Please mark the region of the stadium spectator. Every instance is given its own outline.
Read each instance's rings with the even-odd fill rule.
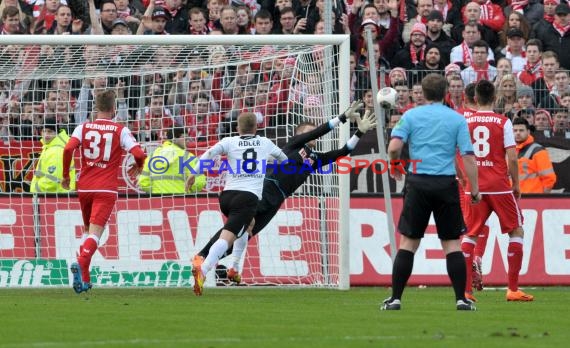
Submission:
[[[220,16],[223,5],[224,7],[225,1],[223,0],[207,0],[206,3],[206,7],[208,12],[206,17],[210,20],[208,21],[207,25],[211,31],[212,30],[217,27],[217,23],[219,23]]]
[[[408,19],[408,21],[404,24],[402,32],[402,41],[406,44],[413,38],[411,36],[417,27],[416,24],[422,24],[425,26],[428,22],[428,15],[432,12],[433,8],[433,0],[418,0],[416,9],[417,11],[417,16]]]
[[[124,19],[119,18],[115,20],[114,20],[111,27],[111,35],[131,35],[132,33],[130,28],[128,24]]]
[[[513,119],[513,120],[519,118],[525,119],[529,125],[534,126],[535,116],[535,109],[533,108],[525,108],[518,111]]]
[[[118,18],[117,6],[113,0],[103,0],[100,5],[100,15],[98,19],[95,13],[91,13],[91,24],[94,30],[91,34],[104,34],[108,35],[111,34],[113,21]],[[95,7],[93,3],[93,0],[89,0],[90,12],[95,10]]]
[[[189,18],[189,26],[188,33],[192,35],[206,35],[211,31],[207,24],[205,12],[203,8],[195,7],[190,9],[188,14]]]
[[[481,26],[474,21],[466,23],[463,27],[461,44],[452,48],[450,56],[450,62],[459,65],[462,69],[471,66],[473,58],[473,44],[476,42],[481,40]],[[492,50],[489,48],[487,59],[490,62],[494,62],[495,59]]]
[[[506,116],[511,119],[514,116],[515,106],[518,100],[517,95],[517,81],[516,77],[512,74],[506,74],[502,76],[497,87],[497,98],[495,102],[494,108],[495,112],[502,114]]]
[[[140,141],[157,141],[163,139],[164,134],[163,132],[175,125],[178,126],[182,126],[182,122],[179,117],[173,116],[171,110],[164,105],[164,95],[160,89],[160,92],[153,94],[150,98],[150,104],[144,107],[143,114],[138,110],[136,117],[137,122],[133,127],[133,133],[135,133]]]
[[[5,7],[1,14],[2,23],[0,27],[0,35],[8,35],[23,34],[25,29],[20,23],[20,11],[17,7],[11,6],[7,6],[9,7]]]
[[[295,32],[296,28],[296,19],[295,10],[291,7],[287,7],[282,9],[279,15],[279,21],[280,25],[274,29],[274,34],[296,34],[299,32]],[[305,21],[306,23],[306,18]]]
[[[525,85],[521,85],[517,87],[517,93],[516,91],[517,98],[518,110],[527,109],[535,109],[534,100],[534,93],[533,89]]]
[[[448,35],[443,29],[444,22],[443,21],[443,15],[439,10],[434,10],[428,15],[427,20],[427,30],[426,45],[434,45],[438,47],[440,51],[442,63],[446,66],[450,63],[450,57],[451,51],[455,45],[455,43]]]
[[[555,72],[555,84],[551,90],[550,95],[555,98],[555,102],[557,105],[561,105],[561,95],[570,89],[570,83],[569,74],[567,70],[560,69]]]
[[[219,28],[223,34],[230,35],[241,34],[245,34],[246,32],[244,28],[240,28],[237,23],[237,14],[235,9],[231,6],[224,6],[220,13],[220,24]]]
[[[49,34],[61,35],[64,34],[81,34],[82,32],[83,23],[80,19],[73,20],[71,10],[68,6],[64,5],[60,5],[57,10],[55,14],[55,19],[53,22],[52,27],[48,29],[46,33]]]
[[[500,33],[500,44],[502,47],[506,47],[508,43],[508,36],[507,36],[509,29],[514,28],[520,29],[522,33],[522,37],[526,42],[529,38],[530,34],[530,26],[528,21],[525,16],[518,12],[511,12],[508,16],[506,20]]]
[[[554,135],[558,135],[563,137],[568,138],[567,132],[570,130],[569,126],[568,113],[568,109],[563,109],[561,108],[554,111],[553,118],[553,129]]]
[[[475,1],[470,1],[462,8],[463,16],[463,23],[455,26],[452,30],[452,38],[456,43],[466,39],[463,36],[463,32],[468,24],[471,23],[477,24],[477,29],[479,37],[474,40],[479,40],[481,39],[488,43],[492,50],[499,46],[499,41],[497,32],[486,25],[481,20],[483,15],[482,13],[481,6]],[[455,62],[452,59],[451,62]]]
[[[549,131],[552,129],[552,125],[553,125],[551,114],[547,110],[543,109],[539,109],[537,110],[536,110],[534,127],[535,125],[536,132],[540,132]]]
[[[518,160],[518,166],[520,186],[521,193],[549,193],[552,189],[556,181],[556,176],[547,150],[541,145],[535,142],[534,138],[531,134],[530,124],[524,118],[518,118],[513,121],[513,128]]]
[[[97,94],[96,100],[97,120],[78,125],[64,149],[63,158],[63,175],[62,186],[65,190],[70,188],[70,165],[75,149],[79,148],[82,156],[81,175],[77,185],[77,190],[85,228],[84,232],[89,234],[81,246],[77,261],[70,266],[73,277],[73,290],[79,294],[92,288],[89,269],[92,257],[96,251],[105,226],[114,208],[117,197],[117,172],[122,163],[123,149],[134,156],[135,162],[129,170],[129,175],[138,175],[142,169],[146,156],[127,128],[111,121],[115,115],[115,93],[110,89]]]
[[[183,0],[165,0],[164,7],[168,15],[166,24],[165,31],[171,34],[188,34],[188,13],[183,4]]]
[[[166,35],[171,34],[166,31],[166,25],[170,19],[170,15],[168,13],[164,8],[160,7],[156,7],[152,10],[152,14],[150,17],[150,22],[148,15],[143,16],[142,22],[137,31],[137,35],[143,34],[146,35]]]
[[[61,2],[58,0],[46,0],[41,8],[38,4],[35,4],[34,9],[33,15],[34,19],[31,30],[31,33],[36,34],[46,34],[48,30],[52,27],[55,17],[56,12]]]
[[[411,103],[410,90],[406,81],[404,80],[398,80],[391,86],[398,92],[398,97],[395,110],[399,113],[402,114],[409,109],[413,107],[413,104]]]
[[[451,37],[451,28],[458,25],[462,23],[460,8],[460,2],[456,1],[440,0],[433,0],[434,9],[442,14],[444,24],[443,29],[447,35],[447,36]]]
[[[184,127],[174,127],[165,131],[166,134],[165,139],[162,143],[146,160],[141,173],[138,178],[138,185],[140,189],[148,193],[155,194],[182,194],[187,193],[186,188],[186,177],[189,172],[188,168],[180,167],[180,158],[185,162],[196,155],[186,150],[186,136]],[[155,171],[148,164],[153,157],[159,157],[166,160],[166,170]],[[188,192],[200,192],[206,185],[206,176],[200,175],[195,178],[195,181]],[[196,158],[188,164],[195,170],[198,162],[198,161]]]
[[[392,131],[388,152],[389,160],[394,161],[399,160],[404,144],[409,142],[410,158],[421,158],[422,162],[414,169],[414,173],[406,175],[406,193],[397,230],[401,233],[399,248],[394,261],[392,273],[392,295],[381,304],[382,310],[400,310],[403,291],[412,272],[414,257],[426,230],[432,210],[437,206],[440,210],[435,214],[438,236],[445,254],[448,274],[454,290],[457,310],[475,310],[474,304],[465,298],[465,258],[462,254],[459,239],[465,231],[460,205],[458,184],[455,178],[456,173],[454,163],[457,146],[462,156],[468,177],[473,186],[471,193],[473,202],[479,202],[477,171],[466,121],[463,117],[442,104],[447,88],[447,82],[443,76],[436,74],[430,74],[421,82],[427,105],[409,110],[403,115],[402,120]],[[402,180],[402,173],[394,171],[393,177],[398,180]]]
[[[254,27],[253,32],[254,34],[263,35],[271,34],[273,29],[273,22],[272,17],[270,12],[264,9],[260,9],[256,14],[254,18]]]
[[[411,69],[417,67],[419,63],[425,59],[426,49],[426,27],[422,22],[417,22],[410,31],[410,38],[405,46],[397,52],[391,62],[397,67],[401,67],[405,69]]]
[[[560,0],[543,0],[543,17],[541,18],[533,25],[531,33],[531,38],[542,37],[549,29],[554,20],[555,16],[555,12],[556,6],[560,4]]]
[[[506,15],[513,13],[519,13],[528,23],[530,28],[534,25],[542,18],[543,14],[543,6],[540,0],[511,0],[507,2],[510,3],[510,6],[503,7]],[[509,22],[510,17],[509,15],[506,22]],[[502,5],[505,2],[497,2]],[[544,0],[545,3],[550,0]],[[526,38],[528,39],[528,35]]]
[[[570,110],[570,90],[566,90],[565,92],[561,94],[560,99],[561,99],[560,104],[563,107],[569,110]]]
[[[542,44],[539,40],[535,39],[530,39],[526,44],[526,59],[527,61],[522,71],[517,75],[521,83],[531,86],[534,82],[542,76]]]
[[[30,14],[25,11],[22,7],[19,0],[3,0],[0,4],[0,15],[3,13],[5,8],[10,7],[16,7],[18,10],[18,15],[20,27],[20,31],[27,34],[29,33],[33,33],[33,25],[34,21]],[[2,18],[0,18],[0,25],[1,27],[4,23]],[[59,0],[58,3],[59,5]]]
[[[248,34],[252,34],[253,24],[253,16],[249,7],[244,5],[237,5],[236,8],[236,22],[241,31]]]
[[[511,62],[512,68],[513,73],[517,74],[523,70],[527,62],[525,48],[525,43],[524,34],[522,30],[512,27],[514,28],[509,28],[506,34],[507,38],[507,45],[503,49],[499,50],[495,56],[496,58],[505,57]]]
[[[532,88],[536,93],[534,104],[541,108],[552,110],[558,106],[552,104],[549,95],[555,84],[555,77],[556,71],[558,71],[560,67],[558,56],[554,51],[545,51],[542,55],[542,76],[535,80],[531,85]]]
[[[411,95],[412,103],[414,107],[419,106],[426,104],[426,101],[424,97],[423,90],[421,83],[421,81],[417,81],[412,84],[411,93]]]
[[[70,180],[68,189],[62,187],[63,171],[63,156],[64,148],[70,138],[65,129],[58,129],[59,122],[55,119],[45,119],[41,134],[42,151],[36,165],[33,178],[30,187],[30,192],[37,193],[53,193],[75,191],[75,172],[73,160],[71,163]]]
[[[415,67],[409,70],[408,71],[408,80],[412,82],[419,81],[423,80],[424,77],[430,73],[435,73],[443,75],[445,66],[441,60],[441,53],[439,47],[434,45],[427,45],[425,52],[425,56],[423,60]]]
[[[138,27],[141,23],[140,19],[142,18],[142,14],[135,4],[138,1],[122,0],[114,0],[117,7],[117,19],[121,19],[126,22],[128,27],[132,33],[136,32]]]
[[[497,69],[493,66],[489,64],[488,57],[489,47],[486,42],[479,40],[474,42],[472,47],[473,57],[472,64],[461,72],[462,77],[465,85],[482,80],[493,81],[497,74]]]
[[[494,80],[493,81],[496,87],[497,87],[499,83],[504,75],[511,74],[513,73],[512,69],[512,65],[510,60],[504,57],[501,57],[497,62],[496,69],[497,67],[497,74]]]
[[[565,69],[570,69],[570,30],[568,29],[570,26],[570,9],[568,5],[569,4],[561,3],[556,6],[554,20],[548,27],[543,30],[534,32],[536,38],[542,42],[544,51],[553,51],[557,53],[561,67]]]
[[[219,115],[211,109],[211,104],[207,94],[202,92],[193,96],[190,103],[191,109],[184,110],[184,123],[188,131],[188,135],[197,142],[214,142],[218,140],[218,134],[220,133],[219,124]]]
[[[464,85],[461,76],[457,75],[452,75],[448,80],[448,93],[445,101],[448,106],[453,109],[457,111],[463,109],[464,105]]]

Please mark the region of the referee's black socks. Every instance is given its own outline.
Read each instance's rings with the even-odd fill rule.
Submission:
[[[401,249],[397,253],[394,262],[392,274],[392,299],[401,299],[403,291],[412,272],[414,260],[414,253],[410,251]]]
[[[446,257],[447,271],[453,287],[456,296],[456,300],[464,299],[465,294],[466,276],[466,268],[465,257],[461,251],[458,251],[447,254]]]

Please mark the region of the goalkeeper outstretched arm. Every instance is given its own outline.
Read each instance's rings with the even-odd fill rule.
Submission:
[[[310,141],[317,139],[328,133],[341,123],[345,123],[349,119],[353,121],[360,118],[358,111],[365,105],[360,101],[354,101],[348,109],[341,115],[336,117],[308,132],[296,135],[290,138],[283,148],[285,152],[289,149],[300,148]]]
[[[367,110],[361,119],[360,117],[355,118],[358,125],[358,129],[342,148],[334,150],[319,154],[320,161],[314,164],[318,166],[314,169],[317,169],[322,166],[329,164],[334,161],[343,156],[349,155],[354,149],[363,135],[370,130],[374,129],[377,125],[375,116],[371,110]]]

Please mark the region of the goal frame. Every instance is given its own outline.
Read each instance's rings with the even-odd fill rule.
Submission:
[[[171,35],[167,36],[141,35],[41,35],[7,35],[2,37],[2,45],[58,45],[62,46],[83,45],[99,45],[104,46],[127,45],[236,45],[334,45],[339,47],[338,54],[338,91],[331,91],[338,93],[339,110],[344,110],[349,106],[350,92],[350,35],[333,35],[327,34],[325,35]],[[346,290],[350,289],[349,244],[350,181],[348,173],[341,173],[339,177],[339,272],[337,289]],[[349,124],[340,127],[339,138],[339,146],[343,146],[349,138]],[[333,59],[330,57],[324,59]]]

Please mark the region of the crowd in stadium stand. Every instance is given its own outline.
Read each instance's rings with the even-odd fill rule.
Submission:
[[[448,106],[458,109],[462,107],[464,86],[484,78],[493,81],[499,90],[496,110],[512,118],[524,116],[543,138],[557,137],[566,142],[570,137],[568,115],[570,104],[570,10],[565,0],[333,0],[333,34],[351,34],[351,99],[363,99],[367,108],[373,107],[367,51],[372,48],[379,58],[375,64],[385,72],[385,83],[399,91],[398,106],[388,120],[392,126],[407,109],[424,103],[419,81],[429,72],[445,74],[449,82]],[[149,74],[121,79],[100,77],[81,81],[67,79],[18,81],[0,79],[0,138],[6,140],[38,140],[44,119],[53,119],[70,133],[74,127],[92,116],[94,95],[103,87],[115,87],[118,93],[117,120],[127,123],[141,142],[161,140],[164,130],[174,125],[187,127],[189,135],[197,141],[214,141],[231,132],[233,121],[241,111],[256,111],[260,127],[277,125],[282,122],[289,100],[296,100],[304,105],[302,113],[309,114],[323,104],[322,92],[303,91],[297,94],[290,84],[295,57],[284,57],[265,64],[243,64],[230,71],[224,69],[181,71],[175,74]],[[316,35],[325,33],[323,17],[325,0],[3,0],[0,6],[0,35],[24,34],[69,35],[103,34],[108,35],[196,35],[257,34]],[[116,47],[103,58],[94,46],[85,46],[81,59],[86,69],[116,63],[129,54]],[[0,45],[0,61],[26,65],[26,48]],[[55,64],[58,59],[66,59],[67,51],[46,46],[39,53],[40,61]],[[203,63],[213,65],[224,61],[232,53],[230,47],[217,46]],[[148,70],[168,64],[169,56],[182,53],[165,50],[156,55]],[[368,47],[365,35],[367,27],[372,31],[374,48]]]

